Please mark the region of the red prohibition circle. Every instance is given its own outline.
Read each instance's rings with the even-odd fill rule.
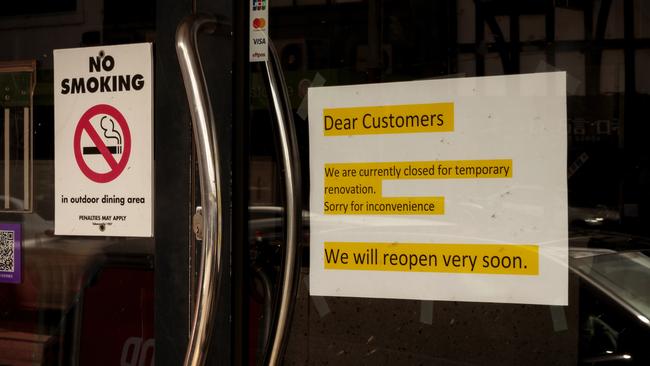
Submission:
[[[107,183],[113,181],[122,173],[126,166],[130,155],[131,147],[131,138],[130,131],[125,118],[117,109],[112,106],[105,104],[99,104],[90,108],[82,115],[77,124],[74,135],[73,142],[73,148],[76,161],[83,174],[91,180],[98,183]],[[123,150],[119,162],[115,159],[98,133],[90,122],[91,119],[100,114],[107,115],[116,121],[122,130],[123,138]],[[110,168],[108,172],[103,173],[97,172],[90,168],[86,162],[82,153],[81,138],[84,132],[89,136],[101,155],[106,161]]]

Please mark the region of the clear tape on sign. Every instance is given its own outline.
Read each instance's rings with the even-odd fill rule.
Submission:
[[[420,304],[420,322],[424,324],[431,325],[432,325],[433,321],[433,301],[421,301]]]
[[[308,116],[308,95],[306,92],[298,108],[297,113],[301,119],[306,120]],[[321,74],[317,72],[308,87],[319,87],[325,85],[326,80]]]
[[[331,311],[329,306],[325,298],[321,296],[310,296],[319,315],[321,319],[322,318],[328,315]],[[309,278],[304,276],[304,285],[309,293]]]

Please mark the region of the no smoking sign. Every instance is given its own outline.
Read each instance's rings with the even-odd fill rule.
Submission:
[[[151,43],[110,46],[88,47],[54,51],[55,150],[55,235],[78,235],[151,237],[153,233],[153,68]]]
[[[105,183],[113,181],[122,173],[128,162],[131,150],[131,136],[127,122],[123,115],[115,108],[106,104],[99,104],[90,108],[82,115],[77,124],[74,135],[73,144],[75,159],[82,173],[91,180],[98,183]]]

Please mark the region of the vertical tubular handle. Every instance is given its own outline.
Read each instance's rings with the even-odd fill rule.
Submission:
[[[285,213],[286,244],[283,269],[281,276],[280,296],[276,312],[276,318],[266,354],[266,364],[274,366],[281,363],[283,354],[287,339],[289,322],[291,317],[300,269],[299,241],[302,224],[302,209],[300,200],[301,194],[300,186],[301,178],[297,139],[293,121],[293,117],[286,85],[277,53],[271,41],[269,39],[269,57],[264,66],[267,76],[268,89],[271,95],[272,103],[280,141],[280,149],[285,179],[286,208]]]
[[[215,18],[200,15],[187,17],[179,24],[176,34],[176,50],[187,95],[190,111],[199,167],[201,199],[204,233],[198,276],[195,305],[189,342],[183,365],[204,365],[210,339],[216,305],[222,282],[222,261],[224,257],[223,233],[222,228],[221,175],[215,127],[215,120],[208,92],[197,46],[197,36],[200,31],[213,32],[218,24]]]

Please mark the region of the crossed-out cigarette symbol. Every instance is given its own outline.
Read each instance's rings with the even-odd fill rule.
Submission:
[[[114,145],[106,145],[108,151],[112,154],[121,154],[123,149],[122,142],[122,136],[120,132],[115,129],[115,121],[111,117],[107,116],[103,116],[100,121],[100,126],[103,132],[104,137],[109,140],[114,140],[116,144]],[[101,154],[97,146],[87,146],[83,148],[83,155],[92,155]]]

